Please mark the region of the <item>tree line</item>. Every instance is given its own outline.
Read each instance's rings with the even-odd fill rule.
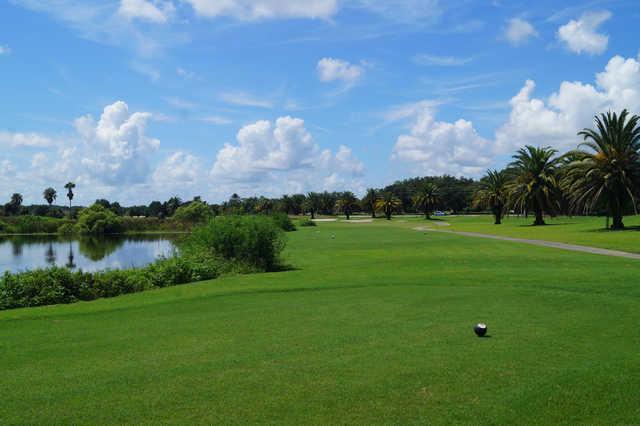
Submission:
[[[351,191],[337,192],[313,192],[287,195],[277,198],[231,196],[227,201],[217,204],[208,204],[198,197],[186,202],[176,196],[164,202],[154,201],[147,205],[123,207],[117,202],[100,199],[95,202],[119,216],[171,217],[180,209],[195,203],[190,210],[201,213],[206,209],[214,215],[231,214],[268,214],[279,212],[291,215],[309,214],[313,219],[318,215],[344,214],[348,220],[353,213],[380,214],[389,219],[396,213],[422,213],[428,220],[436,209],[457,213],[491,211],[498,225],[506,213],[534,215],[534,225],[544,225],[544,215],[573,214],[600,214],[612,218],[612,229],[624,229],[623,215],[636,212],[636,199],[640,194],[640,117],[624,110],[619,114],[609,112],[595,116],[594,129],[584,129],[577,133],[584,141],[575,149],[563,154],[549,147],[525,146],[516,152],[511,163],[502,170],[491,170],[480,180],[446,175],[419,177],[397,181],[383,188],[369,188],[361,199]],[[47,187],[42,194],[48,205],[22,206],[22,196],[16,192],[2,210],[3,215],[37,214],[44,215],[63,215],[65,209],[52,205],[57,196],[55,189]],[[65,185],[69,202],[68,214],[74,215],[72,206],[75,184],[70,182]]]

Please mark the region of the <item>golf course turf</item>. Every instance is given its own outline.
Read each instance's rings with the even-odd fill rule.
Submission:
[[[236,276],[92,302],[0,312],[0,363],[2,367],[0,424],[158,424],[230,424],[253,423],[317,424],[440,424],[445,423],[542,424],[559,423],[630,424],[640,419],[640,261],[440,233],[419,232],[412,228],[430,221],[398,218],[358,224],[324,223],[287,234],[286,263],[292,267],[284,272]],[[545,233],[564,233],[565,242],[640,252],[636,231],[600,232],[604,219],[565,219],[581,225],[553,225],[540,230],[544,235],[508,235],[552,240]],[[483,232],[482,218],[448,218],[451,230]],[[477,338],[472,329],[478,321],[488,324],[488,337]],[[497,232],[533,232],[521,225],[508,223]]]

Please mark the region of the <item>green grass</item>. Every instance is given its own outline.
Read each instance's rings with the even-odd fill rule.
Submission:
[[[512,237],[553,241],[640,253],[640,216],[633,216],[625,217],[624,221],[628,229],[620,231],[613,231],[605,229],[605,217],[569,217],[545,218],[547,226],[532,226],[533,217],[526,218],[513,216],[504,218],[502,225],[494,225],[492,216],[451,216],[436,218],[450,224],[451,226],[436,228],[444,230],[474,232]],[[429,221],[412,219],[411,223],[416,221],[423,225],[428,225]]]
[[[638,358],[640,297],[637,261],[489,240],[413,231],[414,221],[366,224],[324,223],[289,234],[287,258],[294,269],[285,272],[232,277],[87,303],[0,312],[0,363],[2,367],[0,424],[206,423],[367,424],[463,423],[525,424],[576,423],[609,424],[635,423],[640,416],[640,363]],[[490,338],[474,337],[471,327],[479,321],[488,322]]]

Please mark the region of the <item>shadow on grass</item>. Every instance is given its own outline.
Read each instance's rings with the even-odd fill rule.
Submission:
[[[621,233],[635,231],[640,231],[640,226],[627,226],[623,229],[612,229],[603,227],[601,228],[588,230],[584,232],[606,233],[608,232],[615,233]]]

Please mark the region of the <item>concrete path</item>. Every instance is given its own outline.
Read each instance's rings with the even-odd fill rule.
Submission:
[[[543,240],[527,239],[477,233],[473,232],[456,231],[440,230],[431,228],[421,227],[421,229],[415,228],[413,229],[422,231],[446,233],[471,237],[475,237],[522,243],[565,250],[581,252],[633,259],[640,260],[640,254],[626,252],[622,251],[586,246],[563,243]]]

